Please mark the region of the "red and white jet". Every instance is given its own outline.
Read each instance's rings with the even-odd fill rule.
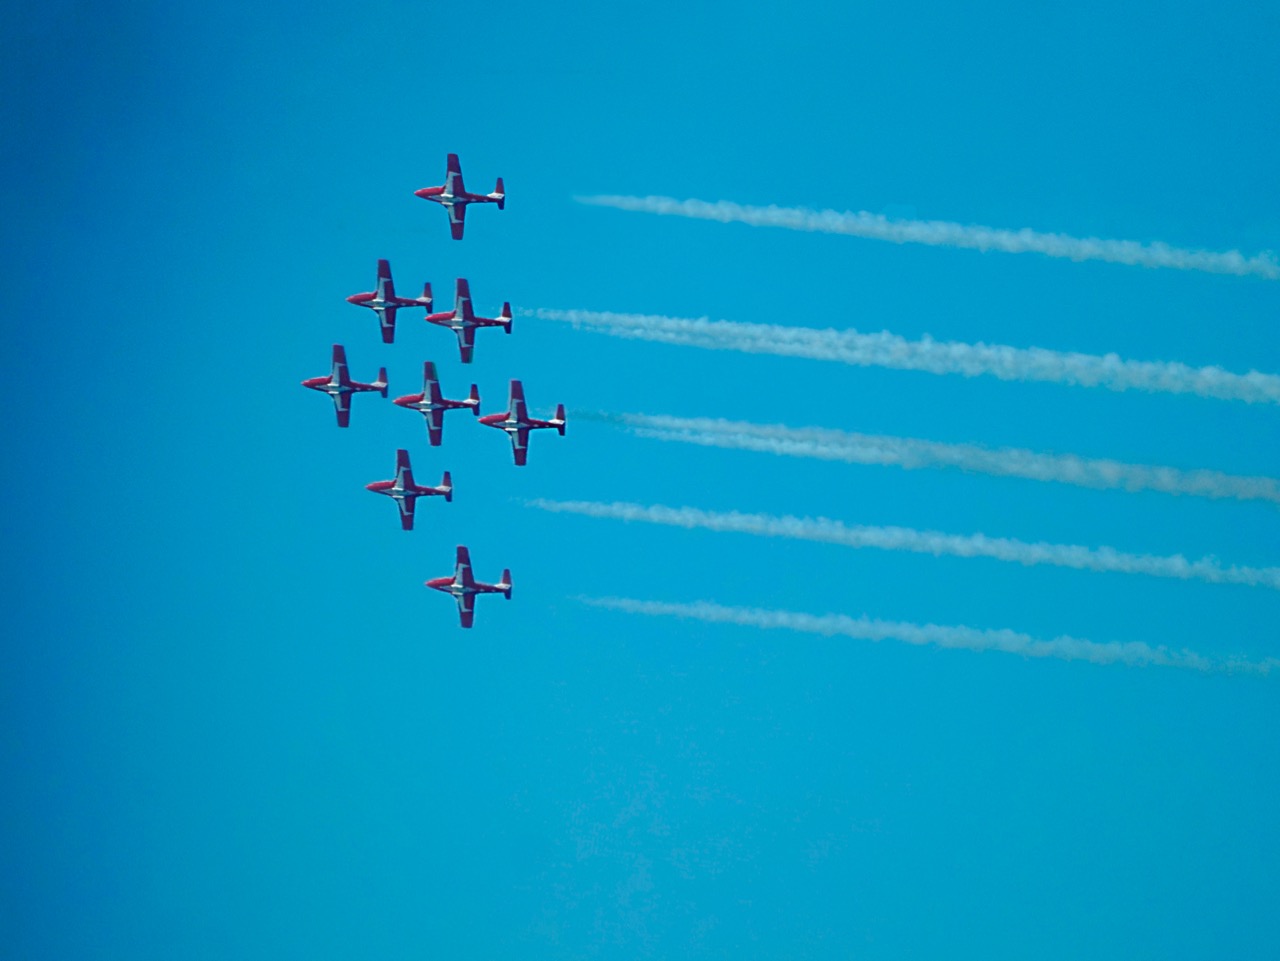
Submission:
[[[378,481],[366,485],[367,490],[391,497],[395,500],[399,509],[402,529],[413,530],[415,502],[421,496],[442,495],[448,503],[452,498],[451,474],[445,470],[440,486],[434,487],[417,485],[413,478],[408,451],[400,448],[397,452],[396,475],[394,480]]]
[[[504,302],[502,311],[498,317],[493,319],[480,317],[474,313],[468,280],[460,278],[456,280],[455,308],[450,312],[430,313],[432,299],[430,284],[424,285],[424,292],[421,299],[425,304],[428,312],[425,318],[427,322],[451,329],[457,335],[462,363],[472,363],[475,340],[475,330],[480,327],[504,327],[506,334],[511,334],[513,318],[509,302]]]
[[[519,380],[511,380],[508,412],[491,414],[480,418],[480,423],[507,432],[511,440],[516,466],[522,466],[526,464],[529,431],[537,429],[556,428],[562,437],[565,432],[565,409],[563,404],[557,405],[555,417],[548,421],[528,417],[522,384]]]
[[[430,285],[424,285],[424,293],[422,298],[408,298],[398,297],[395,293],[389,261],[380,258],[377,263],[377,285],[375,291],[355,294],[345,298],[349,303],[371,309],[378,315],[383,343],[390,343],[394,341],[395,326],[397,310],[402,307],[424,307],[430,312]]]
[[[468,549],[460,544],[457,548],[456,568],[453,576],[432,579],[425,582],[425,587],[451,594],[457,603],[462,628],[470,628],[473,622],[475,595],[483,593],[503,593],[508,601],[511,596],[512,583],[509,569],[504,569],[501,581],[497,584],[487,584],[475,581],[471,572],[471,563]]]
[[[495,190],[489,194],[472,194],[465,190],[459,160],[457,154],[448,154],[446,180],[443,186],[422,188],[414,192],[417,197],[441,204],[448,212],[452,237],[457,241],[463,238],[464,222],[466,205],[472,203],[496,203],[499,210],[504,209],[505,201],[504,183],[501,177],[497,178]]]
[[[449,409],[470,408],[474,415],[478,416],[480,399],[477,386],[472,383],[470,394],[466,400],[450,400],[443,397],[437,378],[436,368],[433,362],[427,361],[424,365],[424,385],[421,393],[403,396],[394,399],[393,403],[399,406],[420,411],[425,419],[431,446],[439,446],[442,440],[443,412]]]
[[[326,393],[333,399],[339,428],[346,428],[349,423],[351,394],[358,392],[376,391],[386,398],[388,387],[386,369],[380,368],[378,378],[375,382],[368,384],[351,380],[349,376],[344,346],[335,344],[332,349],[332,370],[330,375],[306,379],[300,383],[305,387]]]

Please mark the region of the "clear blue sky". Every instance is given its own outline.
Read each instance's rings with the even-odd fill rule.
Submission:
[[[844,209],[1246,252],[1280,248],[1278,13],[1259,3],[897,4],[408,5],[137,4],[102,15],[70,0],[3,14],[3,274],[7,308],[3,560],[8,612],[0,655],[0,955],[16,959],[427,958],[1262,958],[1279,956],[1280,678],[1214,677],[652,618],[582,606],[578,595],[719,603],[1165,645],[1215,655],[1280,656],[1280,592],[645,526],[534,511],[525,498],[604,499],[805,516],[1280,565],[1280,516],[1273,505],[1101,491],[949,471],[905,471],[660,443],[582,419],[533,438],[529,468],[516,471],[504,438],[452,413],[443,448],[429,449],[418,416],[360,395],[347,432],[300,379],[326,372],[331,343],[344,343],[356,378],[389,367],[392,396],[419,390],[422,361],[435,359],[450,397],[478,382],[485,412],[500,410],[508,378],[522,377],[534,414],[569,408],[739,418],[1280,477],[1275,406],[951,377],[623,341],[531,319],[479,335],[476,364],[463,369],[449,334],[404,315],[395,345],[381,345],[373,315],[345,304],[389,257],[401,290],[468,277],[479,308],[577,308],[870,330],[1280,372],[1279,281],[916,246],[641,215],[574,204],[575,194],[651,194]],[[459,152],[472,190],[506,178],[508,209],[473,209],[462,244],[413,189],[441,183],[446,152]],[[480,598],[472,632],[423,581],[449,572],[455,543],[468,543],[481,579],[513,569],[514,599]],[[423,501],[411,535],[363,484],[390,476],[400,445],[426,482],[453,471],[455,502]]]

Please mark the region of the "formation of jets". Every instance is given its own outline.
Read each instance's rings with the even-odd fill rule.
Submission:
[[[516,467],[527,464],[529,435],[532,430],[555,428],[562,437],[565,433],[565,405],[558,404],[553,418],[544,420],[529,416],[521,380],[510,380],[508,410],[481,416],[479,387],[473,383],[466,399],[454,400],[444,397],[433,361],[424,363],[422,392],[394,398],[394,405],[419,412],[424,418],[430,447],[442,446],[445,410],[469,409],[480,424],[506,432],[511,442]],[[398,311],[404,308],[424,308],[426,322],[453,330],[458,341],[461,364],[473,363],[476,329],[501,326],[510,335],[513,317],[510,303],[504,303],[498,317],[488,318],[475,314],[468,280],[457,278],[453,310],[433,313],[431,283],[424,283],[421,297],[405,298],[396,294],[389,260],[378,259],[375,290],[346,297],[349,303],[370,309],[377,315],[382,343],[394,344]],[[396,451],[395,478],[368,483],[365,489],[392,498],[397,506],[402,530],[414,530],[415,505],[419,497],[439,496],[451,503],[454,490],[451,473],[445,469],[439,486],[422,485],[415,481],[407,448]],[[448,154],[445,184],[415,191],[415,196],[443,205],[448,215],[452,238],[462,240],[467,204],[495,203],[500,211],[505,206],[505,190],[501,176],[491,194],[472,194],[465,190],[458,155]],[[304,379],[302,386],[330,395],[340,429],[349,426],[351,397],[359,392],[376,392],[388,397],[387,368],[380,368],[377,379],[370,383],[355,381],[349,376],[345,347],[334,344],[330,375]],[[425,587],[451,594],[456,601],[462,628],[472,627],[476,595],[497,592],[511,598],[511,573],[505,569],[498,584],[488,584],[474,580],[468,548],[458,545],[454,575],[426,580]]]

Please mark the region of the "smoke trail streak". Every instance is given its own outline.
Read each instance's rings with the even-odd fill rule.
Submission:
[[[713,203],[694,199],[684,200],[659,196],[642,197],[606,195],[574,198],[581,203],[623,210],[824,233],[841,234],[897,242],[1014,253],[1036,253],[1078,261],[1092,260],[1154,268],[1166,268],[1243,276],[1251,275],[1270,280],[1280,279],[1280,263],[1270,251],[1247,257],[1235,250],[1222,252],[1178,248],[1159,242],[1145,244],[1135,241],[1075,237],[1063,234],[1038,232],[1027,228],[1011,230],[941,221],[895,220],[864,211],[859,212],[742,205],[725,201]]]
[[[1045,640],[1010,630],[984,630],[967,627],[885,621],[837,614],[815,615],[789,611],[728,607],[710,602],[672,603],[608,597],[596,598],[581,597],[582,602],[591,606],[650,616],[671,616],[715,623],[728,623],[767,629],[784,629],[827,636],[841,636],[870,641],[896,640],[909,644],[981,651],[993,650],[1033,657],[1049,657],[1107,665],[1179,667],[1205,673],[1246,673],[1266,675],[1280,666],[1280,658],[1269,657],[1259,661],[1236,657],[1216,660],[1187,650],[1177,651],[1140,642],[1098,642],[1066,636]]]
[[[1185,471],[1170,467],[1128,464],[1111,460],[1042,453],[1016,448],[988,448],[967,444],[951,444],[911,438],[851,433],[828,429],[763,425],[719,419],[627,414],[584,414],[580,417],[620,422],[639,436],[730,449],[747,449],[783,455],[866,464],[892,465],[906,469],[955,468],[985,474],[1065,483],[1094,489],[1147,490],[1217,499],[1262,500],[1280,505],[1280,481],[1268,477],[1231,475],[1211,470]]]
[[[1191,562],[1181,555],[1168,556],[1125,553],[1106,546],[1097,548],[973,535],[960,535],[898,527],[847,525],[831,519],[705,511],[689,507],[676,508],[620,502],[564,501],[533,499],[526,503],[541,510],[663,525],[831,543],[856,548],[871,548],[963,557],[984,557],[1031,566],[1043,564],[1099,572],[1140,574],[1221,584],[1239,584],[1280,589],[1280,568],[1223,567],[1217,559],[1208,557]]]
[[[1209,398],[1280,404],[1280,376],[1252,371],[1239,375],[1215,366],[1196,368],[1181,363],[1125,360],[1114,354],[1098,355],[979,343],[939,342],[927,336],[915,342],[886,331],[871,333],[762,324],[589,311],[541,309],[523,312],[528,316],[590,328],[618,337],[713,349],[818,359],[856,365],[967,376],[990,375],[1006,381],[1040,381],[1124,391],[1187,393]]]

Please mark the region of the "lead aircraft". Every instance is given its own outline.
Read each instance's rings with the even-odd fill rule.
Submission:
[[[333,401],[337,418],[338,427],[345,428],[349,425],[351,394],[358,392],[376,391],[386,398],[388,387],[386,369],[380,368],[378,378],[375,382],[368,384],[350,380],[345,352],[343,345],[334,344],[332,350],[332,369],[330,375],[306,379],[301,382],[302,386],[328,394]]]
[[[429,313],[430,307],[430,285],[424,285],[424,293],[422,298],[408,298],[398,297],[395,293],[389,260],[379,259],[377,263],[377,282],[375,291],[355,294],[345,298],[349,303],[371,309],[378,315],[383,343],[390,343],[394,341],[396,314],[400,307],[425,307]]]
[[[504,569],[501,581],[497,584],[486,584],[473,579],[468,548],[459,544],[457,551],[455,572],[452,577],[444,577],[427,580],[424,586],[452,595],[457,603],[462,628],[471,628],[473,623],[475,595],[483,593],[502,593],[509,600],[511,596],[512,583],[510,569]]]
[[[565,409],[563,404],[558,404],[555,417],[550,420],[541,420],[528,417],[522,384],[519,380],[512,380],[510,384],[509,407],[508,412],[492,414],[480,418],[480,423],[507,432],[512,444],[515,464],[523,467],[526,463],[529,430],[556,428],[562,437],[565,432]]]
[[[417,485],[413,478],[408,451],[398,448],[396,474],[394,480],[378,481],[366,485],[367,490],[391,497],[396,501],[403,530],[413,530],[416,497],[422,496],[443,495],[447,503],[452,500],[451,472],[445,471],[440,486],[434,487]]]
[[[427,308],[426,322],[454,330],[458,340],[462,363],[472,363],[475,341],[475,330],[480,327],[504,327],[506,334],[511,334],[513,318],[509,302],[504,302],[502,311],[497,318],[482,318],[474,313],[469,285],[466,279],[459,278],[456,282],[455,306],[453,311],[431,313],[432,298],[430,284],[425,284],[422,300]]]
[[[459,159],[457,155],[452,153],[447,155],[447,170],[445,183],[441,186],[422,188],[414,192],[417,197],[438,203],[444,207],[448,213],[452,237],[456,240],[463,239],[466,205],[472,203],[496,203],[499,210],[504,209],[505,197],[503,179],[498,177],[494,192],[487,194],[472,194],[465,190]]]
[[[480,400],[477,385],[472,384],[469,396],[464,400],[451,400],[443,397],[437,378],[435,363],[428,361],[424,363],[424,385],[421,393],[397,397],[393,401],[397,406],[420,411],[425,420],[431,446],[439,446],[442,440],[443,412],[450,409],[470,408],[474,415],[478,416]]]

